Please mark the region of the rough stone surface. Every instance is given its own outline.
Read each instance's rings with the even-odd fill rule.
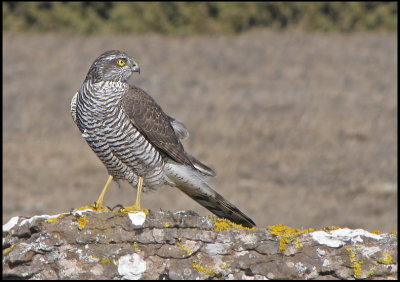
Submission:
[[[174,213],[164,211],[154,212],[150,211],[142,225],[134,225],[128,215],[118,212],[94,212],[87,211],[79,213],[68,213],[52,216],[38,216],[26,219],[18,216],[3,226],[3,279],[363,279],[367,278],[378,279],[397,278],[397,234],[376,234],[360,229],[341,228],[303,231],[277,225],[262,229],[251,229],[241,228],[215,218],[201,217],[190,211]]]

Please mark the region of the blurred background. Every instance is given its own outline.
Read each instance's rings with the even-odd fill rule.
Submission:
[[[186,150],[216,170],[218,176],[210,181],[212,186],[254,220],[260,228],[279,223],[298,228],[319,228],[335,226],[390,232],[397,228],[397,2],[316,3],[278,2],[235,3],[203,2],[102,3],[88,2],[3,2],[3,224],[12,217],[62,213],[93,202],[97,199],[108,177],[106,169],[82,138],[70,115],[70,100],[81,85],[92,62],[103,52],[112,49],[122,50],[132,55],[141,67],[141,74],[133,76],[129,81],[153,96],[166,113],[183,121],[191,136],[183,142]],[[210,213],[177,189],[167,186],[142,196],[142,206],[154,210],[193,210],[203,216]],[[112,207],[118,204],[133,205],[137,192],[125,181],[119,190],[114,182],[105,198],[105,204]]]

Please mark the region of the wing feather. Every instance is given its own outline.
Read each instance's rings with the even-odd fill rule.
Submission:
[[[129,90],[122,98],[120,104],[125,113],[126,113],[134,125],[155,147],[163,152],[178,163],[193,166],[191,161],[186,154],[182,145],[171,123],[171,119],[161,108],[150,95],[149,95],[143,90],[134,86],[130,86]]]

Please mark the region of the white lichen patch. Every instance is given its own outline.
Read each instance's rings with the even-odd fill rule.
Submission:
[[[74,216],[83,217],[83,214],[89,212],[94,212],[93,209],[87,208],[89,209],[79,210],[73,211],[72,214]]]
[[[136,212],[134,213],[128,213],[128,216],[131,221],[133,225],[138,226],[142,226],[146,219],[146,214],[143,212]]]
[[[303,273],[307,270],[307,268],[303,263],[299,262],[298,262],[293,266],[295,266],[298,272]]]
[[[184,271],[184,276],[187,277],[191,275],[192,274],[192,270],[188,268],[185,268]]]
[[[157,243],[163,243],[164,235],[164,234],[163,230],[159,229],[153,229],[152,234],[152,235],[154,239]]]
[[[54,247],[52,243],[49,242],[50,234],[41,234],[31,243],[31,247],[36,250],[39,250],[48,252],[52,251]]]
[[[375,247],[363,247],[362,250],[362,255],[369,259],[370,257],[381,250],[379,247],[373,246]]]
[[[268,273],[267,276],[268,279],[274,279],[275,277],[276,276],[272,273]]]
[[[338,239],[323,231],[317,231],[311,233],[312,238],[320,244],[335,248],[339,247],[345,244],[345,243]]]
[[[81,266],[77,260],[75,259],[62,259],[57,262],[57,263],[60,269],[60,275],[59,279],[67,279],[65,278],[73,279],[77,279],[80,272],[81,274],[82,270]]]
[[[51,219],[60,217],[62,215],[68,215],[68,213],[60,213],[62,214],[50,215],[44,215],[34,216],[28,219],[23,220],[20,224],[21,226],[25,224],[28,224],[28,226],[32,226],[32,225],[35,221],[36,220],[41,218],[46,219]]]
[[[90,272],[94,275],[99,276],[103,276],[104,274],[104,269],[102,265],[100,264],[96,264],[95,266],[90,269]]]
[[[311,269],[309,273],[306,272],[303,277],[304,277],[305,280],[309,280],[317,278],[319,275],[319,274],[316,267],[314,266],[312,267],[311,268]]]
[[[329,267],[330,265],[330,263],[328,259],[324,259],[322,266],[325,267]]]
[[[86,258],[87,261],[92,263],[96,263],[100,261],[100,260],[97,256],[91,255],[92,256],[88,255]]]
[[[233,263],[233,259],[232,261],[225,261],[223,260],[223,256],[216,256],[216,255],[211,257],[213,261],[214,266],[215,264],[214,270],[218,273],[223,274],[221,275],[226,276],[229,270],[229,266]]]
[[[19,217],[17,216],[13,217],[12,217],[7,223],[3,225],[3,232],[7,232],[15,226],[18,222]]]
[[[344,229],[339,229],[331,231],[328,233],[324,231],[317,231],[310,233],[313,239],[319,243],[319,244],[324,245],[331,247],[336,248],[340,247],[344,245],[348,242],[351,242],[352,244],[361,243],[363,242],[362,236],[378,240],[382,239],[382,235],[377,235],[361,229],[351,230],[353,229],[343,228]]]
[[[216,243],[214,244],[207,244],[205,248],[206,252],[211,255],[224,255],[229,253],[230,249],[230,244]]]
[[[133,253],[135,254],[128,254],[124,256],[120,257],[118,267],[118,273],[125,279],[133,280],[137,280],[141,278],[142,274],[145,272],[147,267],[146,263],[147,262],[140,258],[139,254]]]
[[[244,272],[241,277],[241,280],[268,280],[267,277],[263,276],[264,275],[259,275],[257,274],[253,276],[247,276]]]
[[[327,253],[323,250],[319,248],[316,249],[318,250],[316,250],[319,257],[325,256],[326,254]]]
[[[246,251],[239,251],[241,252],[237,252],[236,251],[235,256],[243,256],[248,254],[250,252]]]
[[[239,237],[241,238],[239,239],[245,244],[254,244],[258,242],[258,237],[256,235],[252,234],[248,234],[244,236]]]

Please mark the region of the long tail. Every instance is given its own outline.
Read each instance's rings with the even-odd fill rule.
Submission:
[[[236,207],[225,199],[208,185],[205,180],[205,177],[199,172],[190,167],[170,162],[165,164],[165,170],[168,176],[174,183],[176,187],[207,209],[219,217],[228,219],[235,223],[240,224],[243,226],[251,228],[257,225],[253,221]]]

